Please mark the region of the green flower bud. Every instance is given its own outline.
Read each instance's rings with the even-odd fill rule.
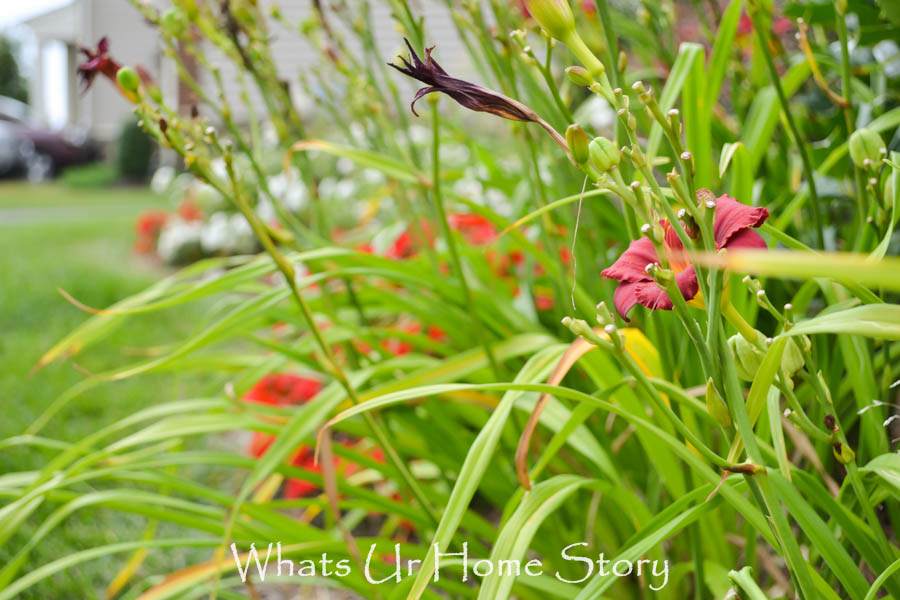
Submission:
[[[162,105],[163,99],[161,90],[158,85],[153,84],[147,87],[147,93],[150,98],[155,102]]]
[[[766,353],[756,345],[750,343],[741,334],[736,334],[727,341],[735,360],[736,372],[741,379],[748,381],[753,381]],[[811,343],[805,335],[800,338],[792,338],[788,340],[781,361],[781,368],[788,376],[792,376],[804,366],[805,362],[801,346],[807,350],[811,347]],[[763,334],[757,331],[757,340],[759,345],[765,345],[766,338]],[[789,379],[787,385],[793,385]]]
[[[709,378],[706,387],[706,404],[709,414],[724,428],[731,428],[732,422],[729,410],[725,402],[714,386],[712,378]]]
[[[533,18],[538,24],[543,29],[552,37],[561,41],[568,37],[575,29],[575,21],[568,0],[525,0],[526,7]]]
[[[136,92],[140,85],[140,79],[136,71],[130,67],[125,66],[118,69],[116,75],[118,83],[124,90],[131,92]]]
[[[787,343],[784,353],[782,357],[781,366],[788,376],[792,376],[803,367],[805,363],[803,354],[795,338],[791,338]],[[799,342],[805,346],[810,344],[809,340],[805,335]]]
[[[591,159],[595,167],[602,172],[606,172],[620,164],[621,160],[621,152],[611,140],[601,136],[595,138],[590,142],[589,147]]]
[[[161,21],[161,26],[164,32],[167,36],[180,37],[186,32],[188,24],[186,17],[183,11],[176,7],[171,7],[162,14]]]
[[[848,446],[837,441],[835,441],[832,447],[835,458],[842,464],[848,464],[854,461],[855,457],[855,452]]]
[[[736,374],[742,379],[746,381],[753,381],[764,357],[763,352],[753,344],[748,341],[740,334],[735,334],[727,341],[735,361]],[[764,343],[765,337],[757,331],[759,342]]]
[[[573,159],[579,165],[584,165],[590,158],[587,135],[581,126],[577,124],[571,124],[566,131],[566,140]]]
[[[880,135],[874,130],[867,128],[856,130],[849,139],[849,149],[851,158],[855,165],[860,168],[864,168],[867,166],[866,161],[871,161],[872,166],[879,164],[886,152],[886,147]]]
[[[583,87],[588,87],[594,83],[594,79],[588,71],[584,67],[578,66],[571,66],[565,69],[567,75],[573,84]]]
[[[186,15],[191,19],[195,19],[198,14],[198,8],[196,0],[179,0],[178,4],[180,4]]]

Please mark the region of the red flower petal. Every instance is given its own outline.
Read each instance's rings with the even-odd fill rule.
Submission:
[[[624,320],[628,321],[626,314],[634,305],[639,304],[653,310],[672,310],[673,306],[672,302],[665,290],[653,281],[623,283],[619,285],[614,294],[614,305],[617,311]],[[695,297],[699,289],[699,285],[694,267],[690,267],[675,275],[675,282],[685,299],[689,300]]]
[[[769,249],[763,238],[755,231],[751,229],[744,229],[732,235],[727,245],[728,248],[740,248],[763,249]]]
[[[653,310],[672,310],[673,306],[665,290],[661,289],[655,282],[651,281],[636,284],[635,291],[635,298],[641,305]]]
[[[675,275],[675,281],[685,300],[691,300],[696,296],[699,290],[699,284],[693,264],[683,271]]]
[[[733,236],[742,230],[753,227],[758,227],[764,223],[770,214],[765,207],[754,207],[745,205],[726,195],[717,198],[714,227],[714,236],[718,250],[728,245]]]
[[[639,239],[631,242],[627,250],[609,267],[601,272],[602,276],[622,282],[632,283],[646,281],[652,281],[645,271],[646,266],[651,263],[660,263],[650,238],[642,237]]]
[[[636,291],[637,286],[641,285],[646,282],[628,282],[619,284],[614,293],[613,303],[616,310],[623,320],[628,321],[627,314],[638,302]]]

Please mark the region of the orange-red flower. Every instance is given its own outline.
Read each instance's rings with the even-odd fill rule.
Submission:
[[[278,406],[302,405],[315,396],[322,389],[322,382],[316,379],[285,373],[274,373],[264,377],[243,396],[245,401]],[[290,465],[314,472],[320,472],[320,466],[315,463],[312,449],[304,445],[297,448],[289,460]],[[275,440],[274,435],[255,431],[247,449],[248,454],[256,458],[263,456]],[[305,496],[318,490],[318,486],[307,481],[296,479],[289,479],[285,486],[284,495],[288,498],[295,498]]]
[[[493,240],[497,233],[496,228],[493,223],[483,216],[473,213],[452,213],[448,215],[448,222],[451,228],[461,233],[470,244],[477,245],[484,245],[489,243]]]
[[[660,262],[652,241],[648,238],[644,237],[632,242],[627,249],[612,266],[602,271],[601,276],[620,281],[614,295],[614,306],[623,319],[627,320],[626,314],[637,304],[653,309],[671,310],[673,305],[665,290],[660,287],[647,272],[648,265]],[[747,206],[724,194],[716,200],[713,232],[717,249],[741,247],[748,248],[767,248],[765,242],[752,228],[761,226],[769,216],[767,208]],[[675,282],[686,300],[692,299],[697,295],[699,288],[696,272],[673,228],[665,219],[662,223],[665,232],[663,244],[670,267],[675,274]]]
[[[139,215],[135,223],[135,227],[136,239],[134,245],[134,251],[138,253],[149,253],[155,249],[160,232],[171,216],[164,211],[150,210]]]

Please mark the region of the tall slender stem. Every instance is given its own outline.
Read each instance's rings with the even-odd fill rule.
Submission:
[[[444,205],[440,182],[440,126],[438,106],[438,96],[434,93],[429,99],[432,105],[432,120],[433,136],[432,153],[433,183],[432,192],[441,222],[442,232],[446,241],[453,265],[463,291],[467,309],[474,322],[476,335],[484,350],[494,375],[498,380],[502,379],[499,364],[485,335],[485,328],[480,318],[474,297],[468,284],[467,278],[460,259],[455,239],[451,230]]]
[[[758,39],[761,52],[764,57],[767,68],[791,134],[800,155],[803,169],[813,204],[812,209],[816,230],[818,247],[824,248],[824,235],[822,222],[820,201],[818,195],[811,161],[807,144],[795,122],[776,67],[766,37],[766,30],[761,22],[759,8],[754,1],[750,1],[748,12]]]

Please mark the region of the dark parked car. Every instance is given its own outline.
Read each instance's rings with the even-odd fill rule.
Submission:
[[[18,173],[24,173],[30,181],[41,181],[52,176],[64,167],[90,162],[100,157],[99,146],[83,131],[74,128],[55,132],[34,122],[30,117],[27,105],[8,97],[0,97],[0,176]]]

